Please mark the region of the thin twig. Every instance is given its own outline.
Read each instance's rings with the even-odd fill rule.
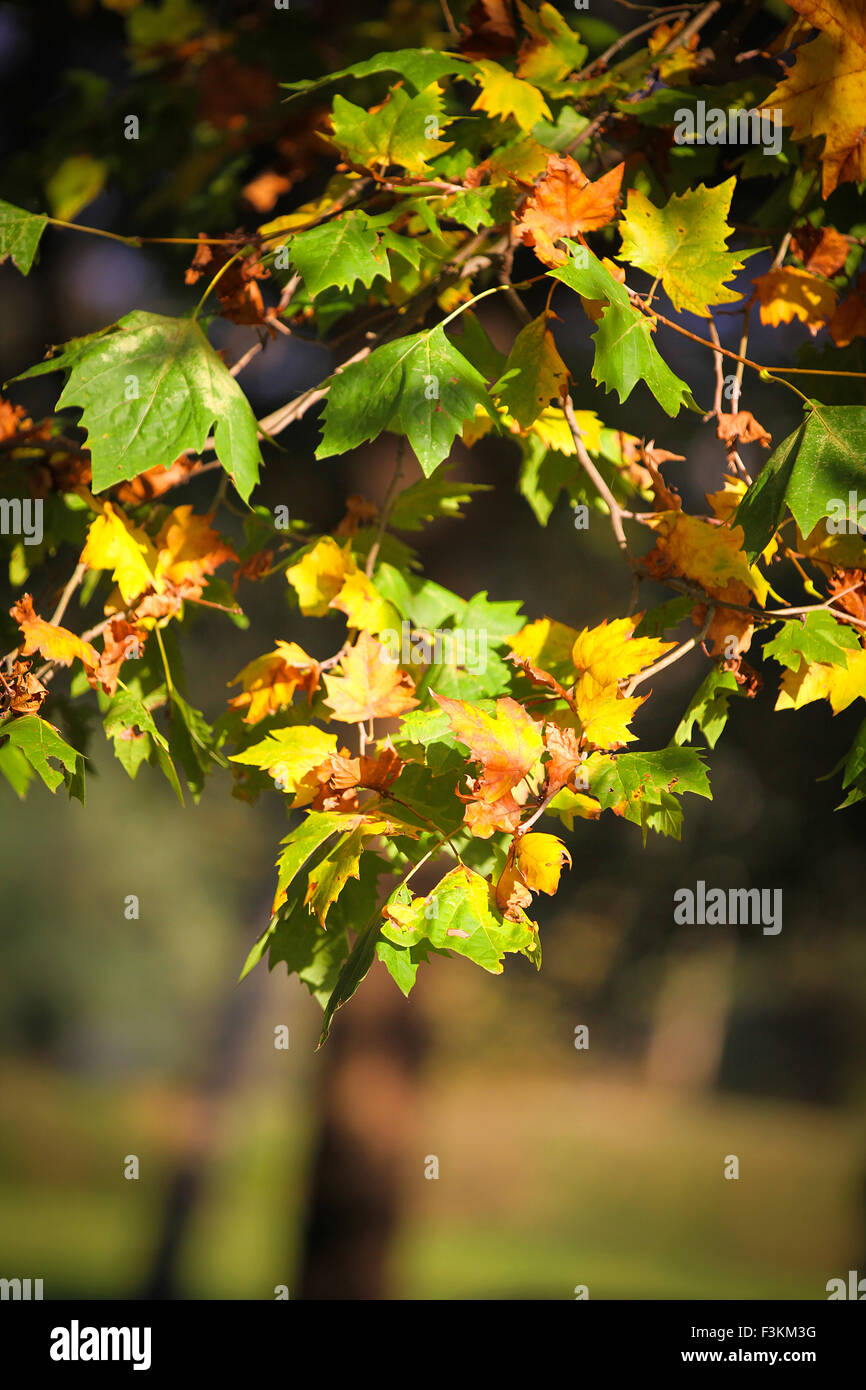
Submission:
[[[575,415],[573,403],[570,394],[563,397],[563,409],[575,446],[577,456],[584,470],[607,505],[610,513],[611,523],[617,543],[621,550],[632,560],[630,549],[622,524],[623,510],[615,499],[606,482],[599,472],[586,449]]]

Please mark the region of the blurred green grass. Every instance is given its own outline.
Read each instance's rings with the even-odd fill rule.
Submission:
[[[863,1137],[857,1122],[826,1110],[656,1091],[607,1069],[579,1082],[566,1076],[495,1076],[485,1069],[448,1081],[432,1079],[424,1090],[417,1160],[408,1176],[408,1214],[392,1253],[391,1292],[396,1298],[572,1298],[575,1284],[587,1284],[591,1298],[824,1298],[826,1280],[850,1265]],[[178,1086],[85,1081],[35,1066],[14,1065],[0,1073],[7,1111],[17,1118],[0,1147],[0,1243],[4,1273],[42,1277],[50,1296],[135,1296],[147,1277],[171,1166],[196,1124],[195,1097]],[[292,1286],[305,1193],[308,1126],[281,1086],[246,1087],[232,1096],[221,1119],[221,1136],[180,1264],[183,1295],[192,1298],[273,1298],[276,1284]],[[125,1181],[121,1161],[128,1152],[140,1155],[141,1179]],[[740,1181],[725,1181],[721,1171],[728,1152],[740,1157]],[[440,1158],[439,1180],[423,1177],[426,1152]]]

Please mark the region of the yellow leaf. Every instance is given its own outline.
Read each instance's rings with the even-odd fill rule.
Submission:
[[[556,894],[563,864],[571,865],[571,854],[556,836],[544,833],[529,833],[516,840],[515,861],[528,889],[551,895]]]
[[[337,743],[336,735],[311,726],[293,726],[272,732],[265,740],[231,757],[231,761],[258,767],[268,772],[274,779],[279,790],[296,796],[292,806],[299,807],[311,801],[319,787],[317,781],[305,786],[305,779],[331,754],[336,753]]]
[[[769,271],[753,280],[760,304],[760,318],[762,323],[777,326],[795,321],[804,322],[814,336],[834,314],[837,301],[836,291],[829,283],[804,270],[792,266]]]
[[[664,511],[648,519],[647,524],[659,533],[658,550],[677,572],[696,581],[704,588],[711,591],[722,589],[731,581],[738,581],[746,586],[763,606],[769,591],[768,583],[756,566],[750,566],[743,550],[744,534],[741,527],[716,526],[680,511]]]
[[[544,751],[544,745],[539,724],[531,718],[520,704],[508,697],[497,699],[495,714],[486,713],[465,701],[443,697],[431,692],[433,697],[446,714],[458,739],[469,747],[472,757],[482,764],[483,774],[473,789],[473,798],[488,803],[500,802],[529,773]]]
[[[824,135],[822,193],[825,201],[840,182],[866,180],[866,9],[861,0],[789,0],[792,9],[822,32],[810,42],[798,46],[794,66],[766,100],[763,110],[771,113],[777,108],[781,110],[783,124],[792,126],[795,140]]]
[[[166,578],[174,584],[198,584],[224,562],[237,559],[233,550],[210,525],[210,517],[194,514],[191,505],[183,505],[175,508],[164,521],[155,542],[158,554],[155,572],[157,579]]]
[[[575,668],[582,676],[586,673],[600,688],[615,687],[619,680],[636,674],[645,667],[650,665],[677,644],[654,638],[634,638],[633,633],[639,624],[641,615],[601,623],[593,629],[584,629],[577,637],[573,645],[572,658]]]
[[[263,718],[291,704],[295,691],[300,688],[311,695],[319,684],[319,663],[307,654],[298,644],[279,641],[274,651],[259,657],[248,664],[228,685],[241,684],[243,693],[228,702],[230,708],[245,710],[244,723],[256,724]]]
[[[528,133],[541,118],[553,119],[550,110],[542,94],[531,84],[514,76],[499,64],[490,60],[478,60],[475,65],[481,91],[473,106],[472,110],[482,110],[492,117],[506,118],[512,116],[523,131]]]
[[[129,604],[152,585],[159,593],[163,587],[162,580],[156,573],[157,553],[152,542],[144,532],[132,524],[121,511],[115,509],[109,501],[102,504],[102,515],[95,519],[89,529],[87,541],[81,556],[81,562],[95,569],[111,570],[125,604]]]
[[[400,615],[391,603],[384,599],[371,580],[360,569],[347,575],[338,594],[331,600],[330,607],[345,612],[349,628],[359,630],[363,629],[375,635],[387,630],[399,632],[401,623]]]
[[[560,675],[564,667],[572,669],[572,650],[578,635],[576,630],[554,620],[544,618],[533,621],[522,628],[520,632],[506,639],[514,653],[534,665]]]
[[[347,575],[355,573],[357,568],[349,542],[342,549],[332,537],[325,536],[295,564],[287,569],[287,579],[297,593],[301,612],[306,616],[322,617],[326,615],[333,600],[339,594]]]

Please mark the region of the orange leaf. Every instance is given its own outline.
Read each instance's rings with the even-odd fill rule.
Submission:
[[[80,659],[86,668],[93,670],[99,665],[99,655],[93,646],[65,628],[50,623],[35,614],[31,594],[25,593],[19,602],[10,609],[10,613],[25,636],[20,648],[21,654],[26,656],[38,651],[47,658],[65,666],[70,665],[73,659]]]
[[[340,666],[341,676],[325,676],[328,693],[326,703],[334,712],[334,717],[342,722],[353,723],[400,714],[416,706],[419,702],[413,697],[414,683],[409,675],[398,668],[392,660],[387,650],[364,630],[355,645],[346,652]]]
[[[229,560],[237,560],[237,556],[219,534],[210,527],[210,516],[195,515],[191,505],[183,505],[175,508],[165,520],[156,538],[158,554],[155,575],[169,580],[176,585],[185,583],[200,587],[202,580],[213,573],[219,565]]]
[[[531,770],[542,754],[544,747],[539,724],[529,716],[521,705],[508,696],[496,700],[496,714],[488,714],[465,701],[442,697],[431,691],[433,697],[446,714],[458,739],[469,747],[472,757],[482,764],[483,774],[473,788],[473,798],[489,803],[495,803],[506,797]]]
[[[278,641],[276,649],[248,664],[228,685],[241,684],[243,692],[228,702],[230,709],[245,709],[244,723],[252,724],[290,704],[296,690],[301,689],[309,696],[319,687],[319,663],[305,652],[298,644]]]
[[[586,178],[576,160],[568,156],[550,155],[545,172],[524,204],[516,229],[524,244],[534,248],[539,259],[549,266],[560,265],[568,259],[566,253],[556,248],[553,244],[562,237],[574,237],[580,232],[595,230],[608,224],[614,218],[624,170],[622,162],[593,183]]]

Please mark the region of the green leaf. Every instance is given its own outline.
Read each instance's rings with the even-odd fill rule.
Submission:
[[[848,792],[846,799],[835,809],[843,809],[859,801],[866,799],[866,721],[859,727],[853,743],[844,761],[843,786]]]
[[[12,747],[20,752],[52,793],[65,781],[69,782],[80,773],[81,755],[65,741],[51,724],[36,715],[25,715],[0,726],[0,738],[5,746]],[[53,759],[61,763],[63,771],[53,765],[48,759]],[[17,771],[17,781],[21,783],[21,767]]]
[[[523,429],[528,429],[552,400],[559,398],[560,390],[568,381],[568,372],[557,350],[553,336],[547,325],[547,316],[542,314],[522,328],[515,340],[507,360],[505,372],[492,389],[493,394]]]
[[[23,800],[34,775],[33,768],[21,750],[10,743],[0,740],[0,772],[6,778],[16,795]]]
[[[48,221],[45,215],[31,213],[0,199],[0,264],[10,257],[21,273],[27,276],[33,264],[42,234]]]
[[[206,773],[215,766],[227,766],[226,760],[216,750],[213,730],[200,711],[194,708],[174,690],[171,695],[170,707],[171,717],[168,727],[168,747],[173,759],[181,766],[194,801],[198,801],[203,790]]]
[[[757,253],[732,253],[726,249],[726,240],[733,230],[726,221],[736,181],[732,178],[712,189],[701,185],[680,195],[673,195],[664,208],[656,208],[636,187],[630,190],[620,227],[623,240],[620,257],[660,280],[675,309],[710,318],[710,306],[740,299],[740,293],[723,283],[743,267],[746,257]]]
[[[283,850],[277,861],[278,875],[278,892],[286,891],[300,870],[314,852],[345,823],[345,818],[340,812],[309,812],[301,822],[282,842]]]
[[[46,192],[52,215],[59,220],[67,222],[73,219],[103,191],[109,167],[105,161],[94,159],[90,154],[76,154],[64,160],[46,182]]]
[[[731,694],[738,694],[739,688],[734,674],[715,664],[709,672],[691,700],[674,734],[673,742],[678,746],[691,742],[696,724],[710,748],[714,748],[728,718],[728,705]]]
[[[322,440],[315,454],[319,458],[333,457],[376,438],[385,428],[406,436],[427,478],[448,455],[454,439],[466,421],[474,417],[477,405],[493,414],[482,375],[453,347],[440,324],[432,330],[403,338],[376,349],[366,360],[353,364],[332,378],[326,405]]]
[[[391,510],[389,525],[395,530],[414,531],[422,530],[426,524],[440,517],[462,518],[461,505],[468,504],[476,493],[494,490],[488,485],[451,480],[452,466],[442,465],[434,477],[423,479],[411,485],[399,494]]]
[[[415,983],[419,965],[427,962],[429,955],[429,948],[423,944],[417,944],[407,948],[401,948],[384,939],[379,939],[376,945],[376,956],[384,965],[402,993],[408,998]]]
[[[378,54],[369,59],[313,80],[305,80],[280,84],[283,88],[296,95],[348,77],[358,79],[384,72],[394,72],[405,78],[416,90],[424,89],[441,77],[454,74],[469,76],[472,71],[471,65],[462,59],[430,49],[421,48],[397,50]]]
[[[379,236],[363,212],[351,211],[342,216],[308,231],[297,233],[290,242],[290,258],[302,276],[307,290],[313,298],[329,287],[353,288],[358,280],[368,289],[378,275],[390,280],[390,268],[387,255],[380,243]]]
[[[829,406],[810,399],[804,421],[772,453],[755,482],[749,487],[734,516],[734,524],[742,526],[745,538],[744,548],[750,561],[762,551],[782,520],[787,505],[805,537],[829,512],[833,501],[839,499],[847,511],[849,490],[862,492],[866,483],[866,407],[855,405]]]
[[[638,381],[642,380],[668,415],[675,416],[683,404],[694,410],[698,410],[688,386],[670,370],[655,347],[650,320],[630,303],[626,290],[587,248],[579,248],[564,238],[565,245],[580,256],[579,262],[574,259],[549,273],[584,297],[608,302],[593,338],[595,345],[595,357],[592,374],[593,379],[608,390],[616,390],[621,401],[625,401]]]
[[[826,609],[804,615],[802,619],[795,619],[782,623],[776,634],[763,648],[763,655],[772,657],[782,665],[798,672],[804,660],[809,664],[820,663],[846,665],[845,651],[859,648],[858,639],[849,625],[840,622]]]
[[[430,579],[402,572],[387,562],[377,567],[375,577],[376,587],[382,596],[394,605],[403,617],[412,623],[413,627],[432,631],[444,624],[464,607],[464,600]]]
[[[135,311],[105,331],[72,341],[60,355],[38,364],[16,377],[16,381],[61,369],[69,374],[56,408],[77,407],[82,410],[81,425],[87,431],[92,460],[94,490],[98,492],[156,466],[169,467],[183,451],[201,452],[215,422],[214,445],[217,456],[245,502],[256,484],[260,462],[256,419],[245,397],[195,320]]]
[[[409,947],[425,940],[438,949],[445,949],[464,956],[492,974],[502,973],[504,954],[515,951],[534,957],[538,944],[537,932],[522,910],[517,921],[506,919],[495,904],[491,883],[464,866],[458,866],[449,872],[426,897],[409,897],[408,901],[399,901],[393,895],[386,910],[387,918],[381,934],[395,945]]]
[[[645,612],[633,635],[638,636],[661,637],[667,631],[678,626],[682,622],[689,617],[694,606],[694,600],[685,596],[671,599],[660,605]]]
[[[648,825],[647,808],[666,808],[665,794],[683,795],[689,792],[712,800],[706,768],[697,752],[693,749],[669,747],[658,751],[628,753],[600,760],[590,774],[590,790],[605,810],[618,806],[626,819],[640,825],[644,831],[654,826]]]
[[[355,163],[366,168],[384,169],[394,164],[418,176],[431,172],[429,161],[452,146],[438,139],[438,133],[449,123],[443,108],[441,88],[434,82],[411,98],[403,88],[392,89],[388,100],[375,111],[369,112],[338,95],[334,99],[332,117],[333,142]]]
[[[315,912],[322,926],[325,926],[329,910],[339,897],[349,878],[359,878],[359,865],[365,838],[376,832],[363,824],[340,837],[334,846],[308,875],[308,884],[305,902],[311,912]]]

